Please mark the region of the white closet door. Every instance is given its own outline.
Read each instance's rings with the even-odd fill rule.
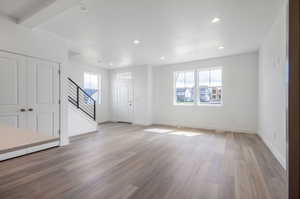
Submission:
[[[23,57],[8,53],[0,52],[0,125],[6,125],[17,128],[26,128],[26,115],[27,117],[26,110],[26,83],[25,78],[26,66],[26,62]]]
[[[45,134],[51,136],[59,136],[59,72],[59,64],[51,63],[39,60],[29,59],[28,62],[27,77],[28,91],[27,89],[28,119],[28,127],[33,130],[37,132]]]

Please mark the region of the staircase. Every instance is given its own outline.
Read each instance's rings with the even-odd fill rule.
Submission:
[[[96,101],[87,93],[77,84],[70,78],[68,78],[68,101],[84,114],[91,119],[95,121],[96,119]]]
[[[96,101],[86,92],[77,84],[70,78],[68,78],[68,101],[70,102],[68,106],[68,135],[72,137],[78,135],[97,131],[97,127],[98,125],[96,121]]]

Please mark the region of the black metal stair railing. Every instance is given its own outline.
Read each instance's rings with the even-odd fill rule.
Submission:
[[[70,103],[71,103],[79,109],[89,117],[94,120],[96,120],[96,101],[88,94],[77,84],[70,78],[68,78],[68,99]]]

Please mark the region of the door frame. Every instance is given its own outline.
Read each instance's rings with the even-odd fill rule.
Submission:
[[[289,106],[288,110],[289,114],[288,127],[288,171],[289,193],[289,199],[296,199],[300,198],[300,175],[299,171],[300,167],[299,161],[300,157],[300,114],[299,116],[300,108],[300,13],[300,0],[289,0]]]
[[[62,107],[62,101],[63,91],[62,86],[65,84],[62,84],[62,77],[61,79],[62,73],[62,67],[61,63],[58,63],[59,67],[58,76],[59,74],[58,80],[59,78],[59,84],[58,82],[59,88],[59,96],[58,94],[59,98],[59,104],[58,102],[59,106],[58,114],[59,120],[59,134],[60,146],[61,146],[63,141],[62,134],[62,113],[63,115],[62,110],[63,110]]]

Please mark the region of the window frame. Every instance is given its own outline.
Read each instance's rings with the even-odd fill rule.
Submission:
[[[87,89],[85,87],[85,75],[93,75],[97,76],[98,93],[98,96],[96,100],[95,100],[99,106],[100,105],[102,104],[102,77],[101,73],[93,72],[84,72],[83,75],[83,89]]]
[[[217,107],[221,107],[224,105],[223,102],[224,93],[223,76],[223,67],[221,66],[215,66],[213,67],[198,67],[194,69],[181,70],[177,70],[173,71],[173,105],[176,106],[200,106]],[[222,84],[221,89],[222,87],[221,96],[221,102],[217,104],[207,103],[200,103],[200,93],[199,88],[200,90],[199,79],[199,72],[202,71],[211,71],[216,69],[221,69],[221,76]],[[189,103],[179,103],[176,101],[177,97],[176,92],[176,74],[180,73],[181,72],[193,72],[194,74],[194,91],[193,102]],[[209,85],[211,82],[211,76],[209,73]]]

